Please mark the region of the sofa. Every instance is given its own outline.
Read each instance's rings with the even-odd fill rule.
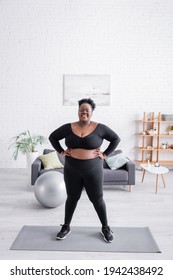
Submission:
[[[135,164],[129,159],[127,160],[130,160],[126,163],[120,168],[114,170],[110,169],[105,160],[103,160],[103,185],[128,185],[129,187],[129,191],[132,192],[132,185],[135,185]],[[48,172],[52,169],[46,170],[45,170],[41,161],[38,156],[38,158],[32,163],[31,170],[31,184],[34,185],[36,181],[39,176],[46,172]],[[116,150],[111,154],[108,156],[110,157],[123,152],[120,150]],[[57,153],[59,159],[63,166],[65,159],[61,155]],[[43,153],[44,155],[54,151],[49,149],[44,149]],[[53,169],[59,172],[63,173],[63,168],[59,168],[57,169]]]

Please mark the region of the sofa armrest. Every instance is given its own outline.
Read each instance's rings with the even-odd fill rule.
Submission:
[[[35,182],[39,176],[39,172],[41,171],[42,165],[41,160],[38,158],[37,157],[33,163],[32,162],[31,171],[31,184],[34,185],[35,183]]]
[[[128,172],[128,176],[129,180],[128,184],[131,185],[135,185],[135,165],[128,157],[129,162],[126,163],[123,168],[127,170]]]

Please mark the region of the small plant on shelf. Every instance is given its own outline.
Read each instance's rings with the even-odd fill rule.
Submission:
[[[169,134],[173,134],[173,125],[169,126],[169,132],[168,130]]]

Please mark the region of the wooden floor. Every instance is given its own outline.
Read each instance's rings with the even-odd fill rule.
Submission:
[[[159,187],[158,194],[155,194],[155,175],[146,173],[144,183],[141,183],[142,171],[136,171],[136,184],[133,188],[133,193],[128,192],[128,187],[118,186],[104,186],[104,197],[106,202],[110,226],[139,227],[149,227],[162,253],[136,253],[123,253],[73,252],[29,251],[11,251],[10,247],[23,225],[57,225],[57,230],[63,221],[64,209],[64,205],[54,209],[43,208],[36,200],[33,191],[33,187],[27,186],[27,175],[25,169],[0,169],[0,260],[38,259],[37,260],[43,259],[54,260],[59,259],[63,260],[78,259],[82,260],[86,259],[90,260],[92,259],[99,260],[103,259],[112,260],[134,259],[169,260],[173,260],[173,170],[165,175],[166,189],[163,188],[163,183],[161,179],[159,181]],[[80,200],[73,219],[72,226],[100,226],[97,216],[93,208],[84,191]],[[116,242],[116,232],[114,232],[114,242]]]

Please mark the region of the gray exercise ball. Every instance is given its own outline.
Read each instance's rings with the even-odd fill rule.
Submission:
[[[57,207],[64,203],[66,198],[66,192],[65,187],[64,178],[63,174],[56,171],[49,171],[45,173],[44,173],[40,176],[37,179],[35,183],[34,189],[34,193],[36,198],[41,205],[51,208]]]

